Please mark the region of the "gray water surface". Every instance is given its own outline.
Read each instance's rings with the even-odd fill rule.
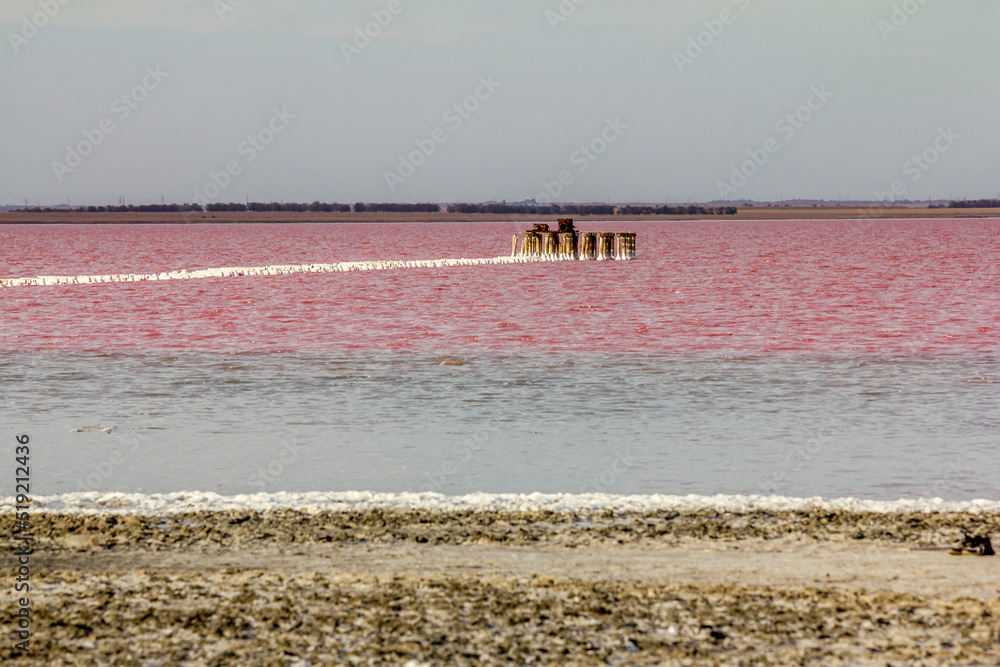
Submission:
[[[0,361],[0,432],[5,470],[13,468],[14,434],[30,434],[32,491],[36,496],[75,491],[213,491],[228,495],[264,491],[313,491],[562,492],[702,494],[765,494],[883,499],[941,497],[947,500],[1000,499],[1000,359],[993,355],[913,357],[718,356],[494,355],[447,357],[361,352],[335,356],[241,354],[125,355],[7,354]],[[112,432],[72,432],[86,426],[115,426]]]

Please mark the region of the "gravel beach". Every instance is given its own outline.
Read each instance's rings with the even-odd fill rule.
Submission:
[[[943,548],[966,533],[1000,535],[1000,515],[991,513],[723,512],[588,513],[405,510],[395,509],[348,512],[206,511],[168,515],[35,513],[30,519],[36,547],[32,559],[32,651],[23,655],[6,646],[3,654],[23,664],[222,665],[389,664],[744,665],[828,664],[873,665],[1000,665],[1000,558],[949,555]],[[5,513],[0,521],[10,551],[13,516]],[[3,568],[13,580],[12,557]]]

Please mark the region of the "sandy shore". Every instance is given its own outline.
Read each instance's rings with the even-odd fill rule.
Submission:
[[[1000,536],[1000,514],[874,513],[808,511],[729,513],[715,511],[593,514],[482,511],[372,510],[355,512],[201,512],[165,516],[33,514],[31,524],[37,540],[32,562],[33,645],[23,664],[229,665],[376,664],[565,664],[573,665],[1000,664],[1000,557],[954,557],[931,547],[947,545],[966,531]],[[2,535],[12,535],[13,517],[2,515]],[[14,577],[8,557],[4,576]]]

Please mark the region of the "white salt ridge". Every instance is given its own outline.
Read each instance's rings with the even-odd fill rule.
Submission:
[[[154,274],[120,274],[65,276],[41,276],[30,278],[0,279],[0,287],[41,286],[135,282],[152,282],[157,281],[252,276],[271,276],[308,273],[327,273],[417,268],[437,268],[564,261],[576,261],[571,258],[557,255],[530,255],[507,257],[442,259],[432,260],[379,260],[333,263],[316,263],[293,265],[276,265],[256,267],[230,267],[203,269],[191,271],[184,270]]]
[[[296,510],[311,513],[326,511],[360,511],[376,509],[401,509],[497,511],[550,511],[562,513],[584,513],[608,510],[643,513],[668,510],[681,511],[712,510],[740,513],[755,511],[807,510],[813,509],[887,513],[922,512],[1000,513],[1000,500],[945,501],[939,498],[884,501],[849,498],[835,499],[729,495],[704,496],[577,494],[495,494],[477,493],[460,496],[447,496],[435,493],[315,492],[303,493],[286,492],[225,496],[210,492],[181,492],[161,494],[82,492],[32,498],[31,511],[86,515],[129,514],[157,516],[199,511],[257,511]],[[15,497],[0,498],[0,515],[14,512]]]

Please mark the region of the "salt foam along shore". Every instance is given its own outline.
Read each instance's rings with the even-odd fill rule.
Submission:
[[[543,255],[523,255],[508,257],[423,260],[379,260],[333,263],[316,263],[293,265],[276,265],[256,267],[234,267],[214,268],[189,271],[185,270],[152,274],[120,274],[65,276],[41,276],[30,278],[0,279],[0,287],[41,286],[157,281],[250,276],[271,276],[307,273],[326,273],[417,268],[436,268],[564,261],[576,261],[568,257],[547,254]],[[621,260],[629,259],[622,255]]]
[[[406,510],[465,511],[549,511],[561,513],[585,513],[609,510],[622,512],[645,513],[668,510],[681,511],[713,510],[740,513],[759,511],[796,511],[817,510],[886,513],[958,513],[985,514],[1000,513],[1000,501],[986,500],[947,502],[939,498],[889,501],[865,500],[850,498],[837,499],[726,495],[703,496],[576,494],[495,494],[477,493],[461,496],[447,496],[435,493],[311,492],[224,496],[209,492],[182,492],[163,494],[139,494],[87,492],[35,497],[31,503],[31,511],[81,515],[128,514],[155,516],[205,511],[260,511],[293,510],[315,513],[326,511]],[[0,515],[15,512],[15,497],[0,498]]]

